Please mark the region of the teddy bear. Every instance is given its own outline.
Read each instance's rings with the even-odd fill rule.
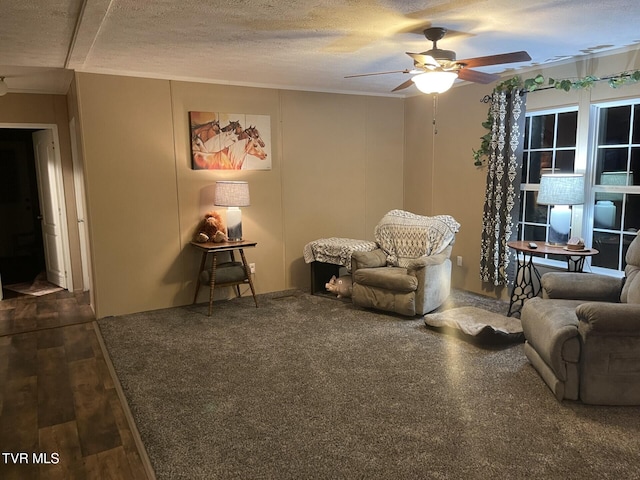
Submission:
[[[223,221],[220,215],[216,211],[212,211],[206,213],[203,219],[199,223],[195,234],[193,238],[193,241],[200,243],[212,242],[219,243],[228,241]]]
[[[352,295],[352,280],[351,275],[344,275],[337,278],[334,274],[329,282],[325,284],[325,287],[329,292],[337,294],[337,298],[350,298]]]

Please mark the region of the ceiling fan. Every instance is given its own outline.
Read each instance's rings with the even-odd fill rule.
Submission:
[[[404,82],[391,91],[397,91],[407,88],[414,83],[422,91],[426,93],[441,93],[449,89],[456,78],[472,82],[484,84],[491,83],[499,79],[499,75],[477,71],[470,68],[527,61],[532,60],[527,52],[523,51],[492,55],[461,60],[456,60],[456,55],[454,51],[438,49],[437,42],[443,38],[447,32],[446,28],[438,27],[432,27],[424,30],[425,37],[433,43],[432,49],[421,53],[406,52],[413,60],[415,68],[402,70],[351,75],[344,77],[349,78],[396,73],[406,73],[415,74],[412,78]]]

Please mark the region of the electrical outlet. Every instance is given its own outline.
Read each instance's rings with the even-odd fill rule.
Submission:
[[[463,257],[461,256],[457,256],[457,266],[462,267],[463,265]]]
[[[250,269],[250,273],[252,274],[256,274],[255,273],[256,266],[255,263],[250,263],[249,265]]]

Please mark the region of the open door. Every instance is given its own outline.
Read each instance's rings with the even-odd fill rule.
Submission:
[[[77,150],[77,131],[75,118],[72,118],[69,123],[69,127],[71,136],[71,149],[73,168],[77,218],[79,232],[80,250],[82,270],[83,286],[83,291],[88,291],[91,285],[90,281],[89,241],[89,236],[88,227],[86,219],[86,199],[84,187],[84,171],[82,163]]]
[[[33,133],[33,139],[39,198],[40,204],[42,231],[45,254],[46,275],[48,281],[65,289],[69,288],[66,275],[63,230],[64,225],[61,201],[63,197],[59,187],[57,167],[58,163],[55,156],[53,133],[50,129],[44,129]]]

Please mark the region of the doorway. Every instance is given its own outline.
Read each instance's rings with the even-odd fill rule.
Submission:
[[[57,128],[53,125],[20,125],[0,129],[0,277],[3,286],[34,281],[44,275],[52,283],[66,289],[71,289],[69,248],[60,161],[57,151]],[[57,217],[53,220],[57,225],[56,239],[51,236],[51,217]],[[40,145],[42,139],[48,140],[49,148]],[[56,271],[56,275],[50,275],[50,271]]]
[[[0,226],[0,272],[4,285],[26,282],[32,280],[45,268],[44,250],[40,220],[40,207],[32,137],[33,129],[0,129]]]

